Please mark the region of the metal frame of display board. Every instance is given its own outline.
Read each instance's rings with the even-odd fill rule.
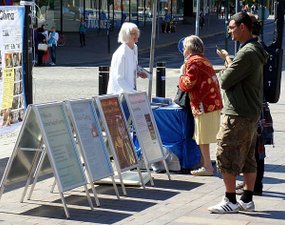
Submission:
[[[123,97],[127,104],[130,115],[131,120],[133,123],[139,143],[141,148],[144,161],[147,172],[151,175],[149,168],[150,164],[161,161],[163,161],[164,166],[169,180],[171,179],[168,167],[164,157],[166,157],[163,151],[162,142],[160,136],[155,119],[153,115],[152,111],[146,92],[138,92],[134,93],[123,93],[122,97]],[[154,186],[152,176],[151,182]]]
[[[116,194],[117,198],[120,199],[119,193],[114,179],[114,173],[106,146],[103,137],[101,128],[99,123],[99,119],[97,115],[93,100],[91,99],[78,99],[76,100],[71,100],[65,101],[65,104],[69,113],[70,117],[79,145],[84,163],[93,193],[96,193],[95,187],[93,182],[107,177],[111,177],[113,186]],[[86,146],[86,141],[84,141],[84,138],[88,138],[88,142],[90,146]],[[81,109],[76,112],[75,106],[76,104]],[[80,128],[79,120],[85,122]],[[100,204],[97,196],[94,196],[96,201]],[[96,138],[100,143],[95,144]],[[83,109],[90,110],[84,113]],[[82,133],[83,128],[87,133]],[[102,172],[99,174],[99,170]],[[88,104],[88,106],[85,105]],[[80,113],[80,115],[77,114]]]
[[[129,132],[126,120],[118,95],[103,95],[105,96],[95,97],[94,98],[97,108],[99,112],[100,118],[104,127],[104,131],[106,132],[110,150],[113,155],[116,167],[121,184],[124,196],[127,194],[125,186],[123,180],[122,176],[122,172],[128,171],[128,170],[136,168],[143,188],[145,188],[145,186],[141,172],[139,167],[138,160],[137,156],[134,150],[134,146]],[[131,152],[133,156],[132,160],[135,162],[131,164],[124,168],[121,168],[120,163],[119,157],[116,150],[114,141],[113,143],[111,131],[113,135],[114,130],[116,130],[117,134],[113,136],[116,136],[122,139],[120,145],[115,145],[123,148],[123,144],[127,149],[127,147],[131,148]],[[110,105],[109,109],[113,115],[112,120],[122,124],[117,124],[118,126],[112,128],[116,128],[111,130],[107,123],[107,119],[105,115],[101,101],[108,101],[112,101],[116,104]],[[125,132],[126,137],[122,137],[121,131]],[[119,108],[115,111],[117,106]],[[114,115],[118,113],[121,115]],[[125,140],[122,138],[128,138]],[[108,118],[109,120],[112,118]],[[124,154],[123,152],[120,154]]]
[[[8,183],[9,173],[13,173],[12,163],[18,155],[22,156],[21,152],[36,152],[31,163],[25,160],[26,163],[30,163],[28,170],[28,177],[21,200],[22,203],[25,197],[28,187],[31,183],[32,177],[34,180],[29,196],[30,197],[41,171],[46,154],[55,178],[58,185],[60,197],[62,201],[66,217],[70,219],[70,216],[64,196],[63,192],[68,191],[81,186],[84,186],[88,202],[92,211],[94,208],[87,187],[87,183],[76,147],[76,145],[73,139],[72,132],[65,108],[62,101],[53,103],[38,105],[29,105],[17,140],[11,157],[10,158],[5,169],[1,182],[0,191],[0,199],[4,191],[4,186]],[[68,175],[73,178],[72,183],[68,184],[61,180],[61,176],[64,169],[63,167],[57,167],[59,162],[55,157],[60,157],[59,151],[61,146],[50,146],[51,136],[48,135],[46,127],[55,125],[56,124],[64,124],[61,126],[66,126],[61,130],[57,130],[58,134],[52,134],[55,136],[59,137],[61,132],[66,135],[65,131],[67,130],[68,145],[71,149],[65,147],[64,150],[67,150],[68,156],[73,157],[74,161],[63,160],[65,163],[72,162],[66,170],[69,174],[70,171],[77,172],[77,174]],[[56,121],[44,121],[42,117],[50,117],[49,107],[60,107],[59,112],[62,113],[62,120],[58,116]],[[29,126],[33,127],[30,138],[39,140],[33,141],[38,144],[38,148],[33,145],[29,146],[29,143],[25,143],[27,136],[25,136],[25,132],[30,130],[25,126]],[[55,154],[56,147],[58,147],[57,152],[58,155]]]

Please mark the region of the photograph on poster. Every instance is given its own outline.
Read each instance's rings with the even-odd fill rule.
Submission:
[[[97,125],[93,123],[91,124],[90,125],[90,130],[93,137],[97,137],[98,136],[98,132],[96,126]]]
[[[19,96],[14,96],[13,99],[12,105],[12,109],[17,109],[19,104],[19,98],[20,100]]]
[[[2,35],[6,37],[10,36],[10,33],[8,29],[3,29],[2,31]]]
[[[18,122],[18,112],[19,114],[18,110],[14,110],[12,111],[11,112],[12,116],[12,120],[11,123],[15,123]]]
[[[18,103],[18,107],[19,109],[23,108],[23,101],[24,97],[23,92],[19,97]]]
[[[11,109],[3,109],[3,111],[2,109],[0,113],[0,117],[2,120],[0,126],[1,127],[5,126],[9,126],[11,125],[13,120],[13,116],[11,112]]]
[[[119,164],[121,169],[127,168],[133,166],[131,165],[137,164],[137,160],[135,154],[128,132],[126,124],[124,120],[123,114],[117,97],[112,98],[100,99],[101,104],[106,121],[111,137],[114,147],[114,149],[118,158]]]
[[[18,122],[19,122],[23,121],[24,113],[24,109],[21,109],[19,110],[17,116],[18,114]]]
[[[14,93],[12,94],[16,95],[20,95],[18,94],[22,93],[22,82],[16,82],[18,83],[14,83]]]
[[[14,82],[15,81],[19,81],[22,80],[22,68],[18,68],[14,70],[15,78]]]
[[[155,132],[154,127],[151,120],[150,114],[145,114],[144,116],[149,130],[150,134],[152,140],[155,140],[156,138],[156,136]]]
[[[5,67],[8,68],[12,68],[13,64],[12,66],[12,54],[10,53],[6,53],[5,56]]]
[[[13,58],[12,59],[13,63],[13,67],[21,66],[20,65],[20,61],[19,57],[20,53],[18,52],[16,53],[14,53],[12,54]]]

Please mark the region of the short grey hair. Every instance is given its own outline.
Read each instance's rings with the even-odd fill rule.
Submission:
[[[197,36],[196,35],[192,35],[187,37],[186,37],[183,42],[183,45],[184,49],[188,49],[189,50],[191,54],[204,54],[204,44],[202,40]]]
[[[118,37],[118,42],[121,43],[128,43],[130,39],[131,35],[132,32],[136,32],[138,35],[139,38],[140,32],[136,24],[129,22],[124,22],[120,30]]]

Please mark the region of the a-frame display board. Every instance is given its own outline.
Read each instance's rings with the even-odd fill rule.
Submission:
[[[129,133],[125,117],[123,113],[122,107],[119,100],[118,95],[104,95],[106,96],[95,97],[96,105],[98,109],[101,121],[104,127],[105,132],[106,132],[110,149],[113,155],[116,167],[119,177],[122,186],[123,192],[126,196],[126,191],[122,176],[122,172],[128,171],[128,170],[136,168],[142,185],[145,189],[143,178],[141,172],[139,168],[137,156],[134,150],[134,146]]]
[[[87,174],[92,187],[94,193],[96,193],[93,182],[94,182],[107,177],[111,177],[112,181],[117,197],[119,198],[118,190],[113,177],[114,174],[110,159],[109,154],[103,139],[102,131],[100,126],[98,117],[95,110],[94,103],[92,99],[79,99],[77,100],[71,100],[65,101],[69,114],[80,148],[82,156],[85,166],[87,170]]]
[[[137,92],[135,93],[124,93],[123,96],[127,104],[136,133],[142,152],[147,171],[149,172],[149,168],[150,164],[156,162],[163,161],[165,169],[167,174],[170,181],[170,176],[168,168],[165,160],[165,156],[163,150],[162,143],[154,117],[149,103],[148,98],[145,92]]]
[[[12,154],[5,169],[1,182],[0,197],[2,196],[5,186],[17,181],[14,177],[28,180],[21,200],[23,200],[28,187],[34,178],[33,188],[43,166],[45,159],[49,162],[46,167],[46,171],[52,171],[56,180],[66,216],[68,219],[70,217],[64,197],[63,192],[68,191],[81,186],[84,186],[89,204],[93,211],[93,206],[86,184],[87,183],[79,156],[68,119],[65,107],[62,102],[55,102],[55,103],[36,105],[29,105],[17,140]],[[26,174],[18,176],[18,172],[21,168],[17,167],[17,162],[19,161],[23,164],[19,166],[25,167]],[[29,156],[27,161],[25,156]]]

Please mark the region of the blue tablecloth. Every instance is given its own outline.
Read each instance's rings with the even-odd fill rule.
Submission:
[[[153,108],[153,111],[163,145],[175,154],[179,159],[181,168],[186,169],[190,169],[198,165],[200,161],[200,152],[199,148],[196,143],[192,138],[194,133],[194,120],[192,114],[184,109],[180,108],[178,105],[174,104],[173,105],[162,107],[157,108]]]

